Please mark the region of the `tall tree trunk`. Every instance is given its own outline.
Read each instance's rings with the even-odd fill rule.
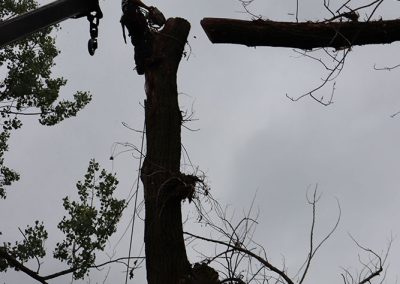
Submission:
[[[145,211],[145,234],[144,238],[145,244],[147,279],[149,284],[173,284],[184,283],[183,280],[190,274],[191,268],[186,253],[182,225],[181,202],[186,196],[182,192],[182,186],[180,170],[181,146],[181,124],[182,118],[178,103],[177,85],[176,81],[178,68],[190,28],[190,24],[186,20],[179,18],[172,18],[167,21],[163,30],[155,34],[152,44],[152,56],[145,69],[146,89],[145,116],[146,125],[147,153],[143,165],[141,177],[144,187]]]

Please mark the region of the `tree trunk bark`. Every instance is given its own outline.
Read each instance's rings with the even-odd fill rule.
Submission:
[[[296,48],[309,50],[314,48],[329,47],[340,49],[350,47],[354,45],[379,44],[391,43],[400,40],[400,20],[361,22],[328,22],[324,23],[312,22],[295,23],[291,22],[279,22],[259,20],[251,21],[217,18],[205,18],[200,22],[203,28],[212,43],[221,43],[240,44],[248,46],[261,46],[284,47]]]
[[[154,34],[152,45],[152,55],[145,67],[146,90],[145,113],[147,151],[142,170],[141,177],[144,187],[145,211],[145,233],[144,237],[146,258],[147,279],[149,284],[173,284],[184,283],[183,281],[190,273],[191,267],[187,258],[182,227],[181,202],[186,196],[182,192],[180,168],[181,148],[181,124],[182,118],[178,103],[177,85],[176,81],[178,68],[190,28],[190,24],[186,20],[179,18],[172,18],[167,21],[163,30]]]

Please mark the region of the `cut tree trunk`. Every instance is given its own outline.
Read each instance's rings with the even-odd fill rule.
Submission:
[[[177,83],[176,82],[178,66],[183,54],[184,48],[191,25],[186,20],[179,18],[172,18],[167,21],[162,31],[154,34],[152,45],[152,57],[145,67],[146,91],[145,114],[147,150],[141,174],[141,178],[144,186],[145,212],[145,234],[144,238],[145,244],[147,279],[149,284],[173,284],[184,283],[183,279],[187,278],[191,271],[191,267],[187,258],[182,227],[181,202],[186,196],[182,191],[182,186],[180,170],[181,148],[181,126],[182,118],[178,103]]]
[[[354,45],[379,44],[391,43],[400,40],[400,20],[360,22],[305,22],[301,23],[289,22],[277,22],[265,20],[246,21],[242,20],[218,18],[204,18],[200,23],[212,43],[220,43],[239,44],[249,46],[263,46],[296,48],[310,50],[314,48],[329,47],[340,49],[350,47]]]

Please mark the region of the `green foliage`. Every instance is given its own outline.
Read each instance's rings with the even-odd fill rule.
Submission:
[[[66,238],[60,243],[58,243],[54,253],[54,257],[65,262],[76,270],[73,275],[75,279],[83,278],[88,273],[88,269],[95,264],[95,251],[104,249],[107,240],[115,231],[126,201],[113,198],[113,194],[118,183],[115,175],[106,172],[103,168],[100,173],[99,164],[91,160],[83,182],[78,182],[76,186],[78,190],[79,201],[71,201],[67,196],[63,200],[63,206],[68,213],[69,217],[64,216],[63,220],[59,223],[58,228],[65,234]]]
[[[95,252],[104,250],[106,242],[115,231],[125,205],[125,200],[119,200],[113,197],[114,192],[118,184],[115,175],[106,172],[104,169],[100,170],[98,162],[91,160],[83,181],[79,181],[76,186],[78,191],[79,201],[72,201],[66,196],[63,200],[63,205],[69,216],[64,216],[58,227],[65,235],[65,239],[57,244],[54,253],[55,258],[67,263],[73,270],[73,275],[75,279],[85,278],[90,268],[94,266],[96,258]],[[28,226],[22,233],[24,239],[20,242],[15,242],[14,246],[10,242],[0,245],[0,272],[6,272],[8,268],[13,267],[6,259],[1,257],[3,251],[10,257],[23,264],[34,258],[38,260],[46,255],[44,247],[44,243],[48,236],[43,224],[36,220],[33,227]]]
[[[55,106],[42,107],[42,112],[40,120],[39,120],[41,124],[48,125],[54,125],[58,123],[66,118],[76,116],[77,112],[87,105],[91,99],[86,92],[77,92],[74,96],[74,102],[68,101],[62,101]]]
[[[17,1],[13,0],[2,0],[0,3],[0,18],[2,19],[6,19],[13,16],[24,13],[25,12],[33,9],[37,7],[37,5],[36,1],[26,0],[21,0]]]
[[[35,115],[39,117],[39,123],[43,125],[54,125],[70,117],[74,116],[90,102],[91,98],[90,94],[86,92],[77,92],[72,100],[59,100],[60,89],[68,82],[63,78],[53,78],[51,70],[55,65],[54,60],[59,53],[55,45],[55,41],[52,34],[54,27],[49,27],[17,42],[0,49],[0,124],[4,130],[0,134],[0,198],[6,198],[5,187],[10,185],[19,179],[19,175],[4,165],[4,156],[8,148],[8,140],[12,131],[22,127],[21,115]],[[74,270],[73,275],[75,279],[83,278],[94,264],[96,251],[103,250],[108,239],[115,231],[126,201],[112,198],[118,182],[115,176],[99,169],[99,164],[92,160],[89,165],[88,171],[83,181],[77,183],[79,201],[71,201],[67,196],[63,200],[63,205],[68,214],[64,216],[58,227],[65,235],[65,239],[57,244],[54,253],[55,258],[65,262]],[[0,245],[0,272],[4,272],[11,267],[14,260],[22,264],[34,258],[38,260],[46,255],[44,243],[48,236],[43,224],[36,221],[33,227],[28,226],[22,233],[23,240],[12,244],[8,242]],[[8,19],[37,7],[36,0],[0,0],[0,21]]]
[[[52,125],[66,118],[73,116],[90,102],[90,95],[86,92],[77,92],[74,97],[75,101],[63,101],[56,103],[59,95],[60,88],[65,85],[67,81],[62,78],[51,78],[51,68],[55,65],[54,60],[59,53],[55,45],[55,41],[51,33],[55,27],[49,27],[13,44],[0,49],[0,65],[7,67],[7,75],[4,79],[0,81],[0,109],[3,119],[9,118],[13,115],[32,113],[32,108],[38,110],[37,114],[41,116],[40,123],[48,125]],[[34,0],[8,0],[0,3],[0,20],[4,20],[8,16],[13,16],[31,9],[38,5]]]
[[[55,45],[55,40],[51,34],[55,27],[49,27],[15,43],[0,49],[0,74],[4,74],[0,79],[0,122],[5,133],[0,138],[0,169],[2,181],[0,181],[0,198],[5,198],[5,191],[4,186],[9,185],[18,179],[16,173],[4,166],[4,153],[7,149],[6,144],[11,131],[21,127],[22,123],[20,119],[21,115],[39,115],[39,123],[46,125],[54,125],[67,118],[74,116],[90,102],[92,96],[87,92],[77,92],[72,101],[64,100],[58,101],[60,89],[68,82],[63,78],[52,78],[51,68],[55,65],[54,60],[59,53]],[[36,0],[0,0],[0,21],[28,11],[37,7]]]
[[[24,238],[22,242],[16,242],[12,247],[11,243],[4,243],[3,247],[0,247],[1,250],[6,250],[9,255],[20,262],[20,263],[24,263],[31,259],[36,258],[43,258],[46,254],[44,247],[44,243],[48,236],[47,232],[44,227],[43,223],[38,222],[40,221],[35,221],[35,225],[33,227],[29,226],[22,233]],[[0,258],[0,272],[5,272],[9,266],[6,260]]]
[[[8,148],[8,144],[7,143],[9,137],[9,133],[6,129],[4,131],[0,133],[0,198],[4,198],[6,197],[5,186],[9,186],[13,182],[19,180],[19,174],[5,166],[4,165],[4,159],[3,157]]]

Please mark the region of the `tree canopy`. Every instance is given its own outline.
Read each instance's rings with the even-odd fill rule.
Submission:
[[[57,227],[65,235],[65,239],[56,244],[53,255],[54,258],[67,263],[68,269],[45,276],[40,275],[41,259],[46,256],[45,241],[49,237],[43,222],[35,221],[34,225],[21,230],[22,241],[4,242],[0,247],[0,272],[4,272],[11,268],[22,271],[42,283],[62,275],[72,273],[75,279],[84,278],[87,274],[89,269],[95,265],[95,252],[103,249],[110,235],[114,233],[125,204],[124,200],[114,199],[113,194],[118,183],[115,175],[100,169],[99,164],[92,159],[83,181],[76,184],[79,201],[72,201],[67,197],[62,201],[66,214]],[[4,156],[9,147],[8,140],[13,131],[24,126],[22,116],[37,116],[40,124],[47,126],[53,126],[68,118],[73,117],[91,101],[91,95],[87,92],[76,92],[73,101],[60,100],[60,89],[68,83],[63,77],[52,77],[52,68],[55,64],[54,59],[60,53],[55,45],[54,32],[58,27],[49,27],[13,44],[0,49],[0,63],[4,75],[0,82],[0,105],[1,123],[3,127],[0,137],[0,169],[1,173],[0,188],[0,197],[6,199],[6,188],[19,179],[19,174],[15,171],[8,168]],[[38,7],[36,1],[32,0],[21,1],[15,0],[8,0],[0,2],[0,20],[4,20]],[[37,270],[32,270],[25,265],[28,261],[37,259]]]

